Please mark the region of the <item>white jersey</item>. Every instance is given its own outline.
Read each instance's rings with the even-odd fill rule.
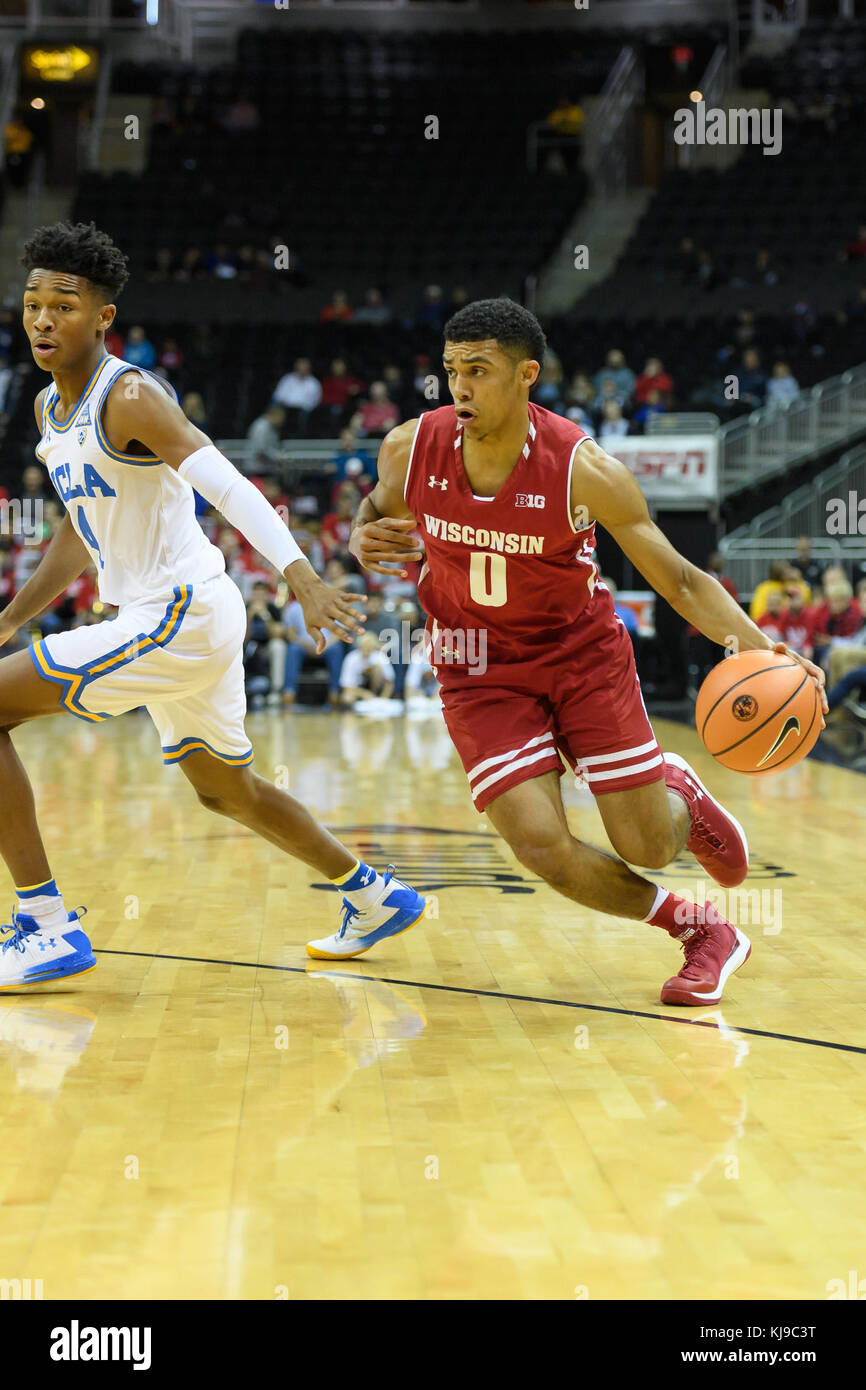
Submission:
[[[225,571],[223,553],[207,539],[196,518],[193,489],[177,472],[153,455],[135,455],[116,450],[105,437],[101,415],[107,391],[118,376],[128,371],[155,375],[108,354],[101,360],[68,418],[59,425],[54,417],[58,389],[53,381],[43,396],[41,438],[36,453],[45,466],[80,538],[93,556],[101,601],[119,607],[149,597],[170,593],[177,585],[201,583]]]

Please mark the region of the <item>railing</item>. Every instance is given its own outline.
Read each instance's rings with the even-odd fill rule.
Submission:
[[[280,456],[279,463],[271,469],[257,466],[254,472],[264,474],[269,472],[283,480],[287,480],[305,472],[319,471],[339,453],[341,446],[339,439],[294,439],[282,442],[279,452]],[[253,450],[248,438],[216,441],[217,446],[244,474],[253,471]],[[363,440],[364,451],[374,458],[378,455],[380,439]]]
[[[775,560],[794,561],[797,537],[809,536],[812,553],[819,560],[834,560],[844,563],[866,557],[866,512],[859,512],[859,502],[866,499],[866,445],[848,451],[832,466],[790,494],[780,505],[766,510],[722,539],[718,546],[726,561],[727,570],[741,591],[748,593],[767,575],[769,565]],[[844,530],[846,534],[832,534],[831,527]]]
[[[591,181],[592,195],[607,198],[614,197],[627,189],[636,170],[634,116],[643,101],[644,89],[644,70],[634,49],[627,45],[621,51],[604,85],[598,101],[586,123],[583,134],[584,164]]]
[[[849,441],[866,427],[866,363],[805,391],[791,403],[766,406],[724,426],[721,431],[719,465],[720,495],[726,497],[757,482],[767,480],[806,460],[814,453]]]

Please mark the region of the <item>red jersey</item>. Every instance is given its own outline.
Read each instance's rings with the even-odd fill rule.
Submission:
[[[802,654],[805,648],[811,646],[814,629],[813,609],[800,608],[799,613],[795,614],[789,609],[785,610],[780,620],[783,634],[781,640],[798,652]]]
[[[774,643],[788,640],[784,637],[784,613],[773,615],[767,610],[757,619],[756,624]]]
[[[578,528],[573,522],[570,493],[575,453],[588,434],[573,422],[530,402],[528,435],[520,459],[493,498],[475,496],[462,463],[462,428],[451,405],[421,415],[412,446],[403,495],[425,541],[426,555],[418,586],[419,601],[433,622],[427,626],[434,643],[441,628],[461,634],[468,651],[471,633],[485,633],[487,660],[491,665],[528,661],[577,639],[581,616],[593,593],[598,573],[592,557],[595,546],[594,523]],[[465,672],[458,640],[447,639],[453,664]],[[606,589],[611,625],[615,624],[612,602]],[[445,673],[442,662],[435,660],[441,678]]]

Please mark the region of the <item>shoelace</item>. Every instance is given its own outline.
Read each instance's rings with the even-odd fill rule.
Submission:
[[[712,943],[712,935],[706,926],[698,926],[693,936],[683,943],[683,949],[687,962],[679,974],[687,976],[696,969],[700,971],[704,964],[703,956]]]
[[[13,909],[12,918],[12,935],[2,942],[0,952],[4,953],[11,948],[23,953],[25,949],[24,938],[39,929],[35,927],[24,927],[18,925],[20,919],[18,914]]]
[[[716,833],[712,831],[707,823],[700,815],[694,815],[691,826],[692,834],[697,836],[715,850],[719,851],[724,849],[725,843]]]
[[[345,897],[343,900],[343,916],[341,926],[338,934],[338,938],[342,938],[348,928],[354,921],[358,917],[362,915],[362,910],[354,907]],[[386,886],[389,884],[395,872],[395,864],[390,864],[386,868],[383,878]]]

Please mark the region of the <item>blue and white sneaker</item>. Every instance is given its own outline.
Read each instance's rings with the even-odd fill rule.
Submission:
[[[396,866],[388,865],[384,877],[386,888],[380,902],[370,909],[362,911],[352,906],[348,899],[343,898],[343,916],[340,930],[334,935],[307,943],[306,950],[309,956],[317,959],[336,960],[348,959],[362,954],[379,942],[407,931],[423,917],[427,908],[427,900],[408,885],[392,877]]]
[[[32,917],[13,911],[10,933],[0,938],[0,990],[11,990],[86,973],[94,968],[97,962],[88,938],[82,930],[73,930],[62,934],[41,929]],[[74,923],[84,916],[87,909],[80,906],[68,914],[68,922]]]

